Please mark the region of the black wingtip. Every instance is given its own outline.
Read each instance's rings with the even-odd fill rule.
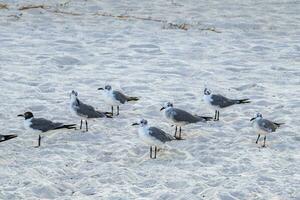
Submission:
[[[207,121],[212,121],[213,119],[213,117],[207,117],[203,116],[201,117]]]
[[[173,141],[174,140],[186,140],[184,138],[180,137],[174,137]]]
[[[65,128],[70,129],[76,129],[76,124],[68,124],[70,125],[65,125],[64,124]]]
[[[282,125],[284,125],[284,123],[273,123],[277,126],[280,127]]]
[[[251,103],[250,99],[241,99],[236,101],[238,102],[236,103],[240,104]]]
[[[4,135],[0,136],[0,142],[3,142],[17,137],[17,135]]]
[[[113,118],[112,113],[110,112],[106,112],[104,113],[106,117],[107,118]]]
[[[76,124],[70,124],[66,125],[63,125],[59,127],[55,128],[56,129],[64,129],[62,128],[71,129],[76,129]]]
[[[138,101],[140,99],[137,97],[128,97],[127,101]]]

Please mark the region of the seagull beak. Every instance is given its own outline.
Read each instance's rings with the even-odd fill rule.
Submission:
[[[98,90],[105,90],[102,88],[98,88]]]
[[[20,115],[16,115],[19,117],[24,117],[24,114],[18,114]]]
[[[163,107],[159,110],[161,111],[165,109],[165,107]]]
[[[252,121],[256,119],[256,117],[252,118],[249,120]]]
[[[140,125],[139,124],[139,123],[133,123],[132,126]]]

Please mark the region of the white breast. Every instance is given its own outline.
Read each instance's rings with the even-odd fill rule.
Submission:
[[[212,107],[216,107],[211,104],[212,100],[211,95],[203,95],[203,101],[208,105]]]
[[[28,119],[24,120],[24,125],[25,129],[30,130],[32,130],[31,126],[32,122],[30,121],[33,119]]]
[[[121,103],[114,98],[113,92],[112,90],[110,91],[104,91],[104,100],[108,105],[115,106],[121,105]]]
[[[75,104],[72,102],[70,104],[69,110],[70,108],[71,113],[75,116],[79,116],[77,112]]]
[[[252,125],[253,127],[253,128],[257,134],[265,135],[269,133],[268,132],[260,128],[257,122],[257,120],[255,120]]]

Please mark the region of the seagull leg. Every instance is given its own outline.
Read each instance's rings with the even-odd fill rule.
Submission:
[[[119,113],[119,106],[117,106],[117,112],[116,114],[118,117]]]
[[[179,138],[177,139],[181,139],[181,125],[179,128]]]
[[[264,145],[263,143],[262,147],[267,147],[265,145],[266,139],[266,135],[264,138]]]
[[[88,123],[86,119],[85,123],[86,121],[86,132],[88,132]]]
[[[176,139],[177,135],[177,126],[175,126],[175,132],[174,136]]]
[[[113,106],[111,106],[111,113],[113,117]]]
[[[157,147],[155,145],[155,147],[154,150],[155,148],[154,155],[154,159],[156,159]]]
[[[39,134],[38,141],[38,146],[34,146],[37,148],[40,147],[41,143],[41,136]]]
[[[80,129],[82,129],[82,118],[81,120]]]
[[[217,121],[217,110],[215,110],[214,122],[215,121]]]
[[[150,146],[150,157],[152,160],[152,146]]]
[[[219,121],[219,118],[220,114],[218,109],[217,114],[217,121]]]
[[[257,144],[260,137],[260,135],[259,133],[256,141],[256,145]]]

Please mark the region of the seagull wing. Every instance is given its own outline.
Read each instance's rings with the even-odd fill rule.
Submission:
[[[33,118],[31,122],[32,122],[31,127],[31,128],[42,131],[43,132],[50,131],[48,130],[53,130],[59,127],[63,126],[63,123],[56,123],[46,119],[42,118]]]
[[[83,103],[81,102],[80,102],[77,107],[77,113],[80,115],[84,116],[88,118],[98,118],[105,117],[107,116],[103,113],[95,110],[94,107],[91,106]]]
[[[164,143],[168,141],[169,141],[176,139],[172,136],[166,133],[162,130],[158,128],[154,127],[150,127],[149,130],[149,134],[154,137],[158,140]]]
[[[117,100],[123,104],[127,101],[128,97],[127,99],[127,96],[122,93],[118,91],[113,91],[113,94],[116,99]]]
[[[211,104],[215,106],[219,106],[221,108],[227,107],[232,105],[235,104],[235,101],[227,98],[221,95],[217,95],[219,94],[215,95],[212,95],[211,98],[212,99]]]
[[[258,124],[261,129],[267,132],[274,132],[279,126],[272,122],[266,119],[262,119],[258,121]]]
[[[200,121],[200,118],[189,113],[183,110],[175,108],[173,108],[172,112],[172,116],[175,121],[182,122],[194,123]]]

